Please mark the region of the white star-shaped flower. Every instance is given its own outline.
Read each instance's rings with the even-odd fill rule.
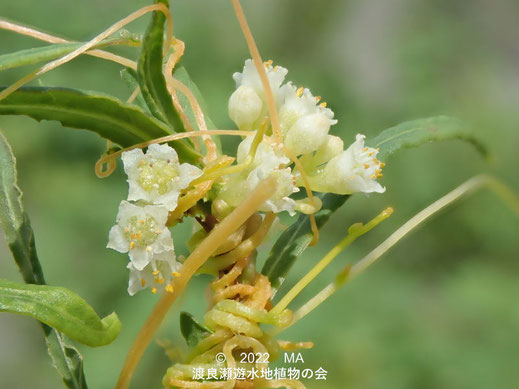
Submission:
[[[128,293],[132,296],[139,291],[149,287],[154,294],[165,290],[171,292],[173,291],[171,284],[171,282],[181,265],[176,260],[175,254],[173,250],[167,251],[158,254],[154,254],[152,259],[149,264],[142,269],[137,269],[131,261],[127,267],[130,271]]]
[[[331,159],[324,168],[318,171],[318,173],[309,177],[310,183],[313,190],[321,192],[328,192],[340,194],[349,194],[359,192],[369,193],[374,192],[382,193],[386,190],[375,179],[382,177],[381,172],[384,164],[376,159],[379,150],[364,146],[365,135],[358,134],[354,143],[350,145],[348,149],[342,152]]]
[[[122,159],[124,166],[124,170],[128,176],[129,190],[128,200],[141,200],[149,203],[164,205],[170,212],[176,208],[181,190],[187,188],[192,181],[202,175],[202,171],[195,166],[186,163],[180,164],[175,150],[167,145],[151,144],[148,149],[145,155],[141,149],[135,149],[122,153]]]
[[[107,247],[122,253],[128,252],[133,267],[138,270],[144,269],[150,262],[155,254],[166,252],[174,249],[173,241],[169,230],[166,226],[169,212],[168,209],[162,206],[152,205],[141,206],[132,204],[126,201],[122,201],[120,205],[117,217],[117,224],[110,229],[109,236],[109,240]]]

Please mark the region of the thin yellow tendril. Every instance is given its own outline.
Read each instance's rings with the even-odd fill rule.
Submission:
[[[358,238],[369,231],[381,222],[389,217],[393,213],[393,209],[389,207],[382,212],[377,216],[366,224],[358,223],[351,226],[348,231],[348,235],[331,250],[287,293],[276,305],[271,311],[272,314],[279,313],[285,309],[288,305],[313,279],[341,252]]]
[[[104,39],[134,20],[151,11],[162,11],[171,21],[171,17],[167,8],[164,4],[154,4],[140,9],[118,22],[114,24],[106,30],[89,41],[74,51],[46,64],[17,81],[1,92],[0,93],[0,101],[22,86],[36,77],[42,75],[88,51]],[[172,37],[168,37],[168,45],[171,38]],[[168,33],[171,29],[171,26],[168,27]]]
[[[256,69],[261,80],[265,95],[271,121],[273,133],[278,143],[282,144],[282,139],[279,120],[276,105],[267,75],[258,49],[248,24],[239,0],[232,0],[236,15],[245,38]]]
[[[138,148],[143,148],[153,144],[164,143],[181,139],[206,135],[220,135],[243,136],[250,136],[255,135],[248,131],[228,130],[209,130],[205,131],[195,131],[175,134],[166,136],[137,144],[110,154],[104,155],[96,162],[95,169],[97,175],[101,178],[104,176],[99,174],[99,173],[103,174],[102,167],[105,163],[120,156],[123,152]]]
[[[308,198],[314,210],[317,209],[317,204],[313,195],[308,178],[303,166],[297,157],[290,149],[283,145],[283,149],[285,153],[294,163],[296,167],[299,171],[303,180],[304,186],[307,193]],[[311,228],[313,235],[312,240],[309,245],[313,246],[317,244],[319,239],[319,230],[318,230],[314,214],[313,213],[309,215],[310,219]]]
[[[73,41],[68,40],[45,33],[28,27],[3,20],[0,20],[0,28],[11,31],[50,43],[75,43]],[[137,68],[136,62],[124,57],[102,50],[97,49],[83,53],[88,55],[112,61],[133,69]]]

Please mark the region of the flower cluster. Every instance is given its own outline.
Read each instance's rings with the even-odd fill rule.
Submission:
[[[292,214],[297,210],[305,212],[304,202],[293,200],[290,195],[298,191],[303,184],[302,173],[293,164],[288,155],[292,154],[299,157],[313,191],[342,194],[380,192],[386,191],[375,179],[382,177],[381,170],[385,165],[376,159],[379,150],[364,146],[364,135],[358,134],[354,143],[345,150],[343,142],[340,138],[329,134],[331,126],[337,123],[331,110],[306,88],[298,88],[290,82],[283,84],[287,70],[268,61],[264,64],[278,113],[280,130],[282,139],[278,139],[274,136],[266,137],[259,145],[253,162],[242,171],[227,177],[218,198],[235,207],[260,181],[268,176],[274,176],[278,184],[278,190],[263,206],[261,210],[279,212],[285,210]],[[237,88],[230,98],[228,108],[230,117],[241,130],[256,131],[260,128],[268,111],[266,96],[258,73],[252,60],[246,60],[243,72],[233,74]],[[237,162],[243,164],[250,151],[253,137],[246,137],[238,147]]]
[[[169,229],[166,225],[169,213],[177,207],[178,198],[181,191],[189,186],[190,182],[202,175],[202,171],[196,167],[186,163],[180,164],[175,150],[167,145],[151,144],[145,154],[141,149],[134,149],[123,153],[122,158],[124,169],[128,177],[129,189],[128,199],[136,203],[131,203],[125,200],[121,202],[117,218],[117,224],[110,229],[108,247],[123,253],[128,252],[130,261],[127,267],[130,271],[128,293],[132,295],[149,286],[153,293],[164,290],[172,292],[171,280],[177,273],[179,265],[176,260],[173,242]]]

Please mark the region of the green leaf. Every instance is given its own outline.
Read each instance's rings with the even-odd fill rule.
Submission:
[[[211,330],[200,323],[189,313],[185,312],[180,312],[180,328],[181,332],[187,343],[189,347],[194,347],[203,339],[213,332]]]
[[[169,128],[159,121],[147,115],[140,109],[134,105],[127,104],[107,95],[64,88],[52,88],[29,87],[19,89],[0,101],[0,114],[7,115],[26,115],[38,120],[57,120],[63,125],[71,128],[86,129],[97,133],[104,138],[109,139],[123,147],[129,146],[163,136],[170,135]],[[171,143],[182,161],[194,163],[202,157],[192,148],[184,142],[179,140]]]
[[[112,313],[101,320],[87,302],[71,291],[62,287],[54,287],[46,285],[22,284],[7,280],[0,280],[0,311],[20,314],[32,317],[58,330],[74,340],[92,347],[104,346],[112,342],[119,335],[121,324],[116,314]]]
[[[86,43],[79,42],[71,42],[69,43],[58,43],[41,47],[22,50],[12,53],[0,55],[0,71],[27,65],[50,61],[65,55],[77,49]],[[104,47],[115,44],[124,44],[124,41],[119,38],[107,39],[93,47],[93,49]]]
[[[137,78],[137,74],[133,69],[129,68],[125,68],[120,72],[122,80],[127,84],[130,93],[133,93],[136,89],[140,87]],[[142,95],[142,91],[141,93],[140,90],[133,102],[136,105],[149,115],[150,111]]]
[[[185,67],[180,66],[175,67],[173,75],[175,79],[183,83],[187,87],[189,88],[197,100],[203,113],[207,128],[208,129],[217,129],[214,123],[210,118],[207,113],[208,112],[207,107],[200,91],[195,83],[191,78]],[[178,100],[188,119],[192,127],[192,128],[199,129],[196,121],[195,114],[187,97],[179,91],[177,91]],[[218,152],[221,153],[221,142],[219,136],[213,136],[213,140],[217,147]]]
[[[173,104],[172,98],[167,88],[165,79],[163,73],[163,56],[164,28],[165,16],[162,12],[154,11],[143,41],[141,53],[138,63],[137,71],[137,75],[142,94],[152,114],[159,119],[168,124],[176,131],[185,131],[179,115],[176,111]],[[154,4],[162,3],[169,7],[168,1],[164,0],[156,0]]]
[[[0,132],[0,223],[5,237],[24,279],[28,283],[45,284],[44,277],[36,252],[34,236],[29,219],[24,210],[21,199],[22,195],[17,183],[15,159],[5,138]],[[63,379],[67,387],[71,389],[88,389],[84,375],[82,357],[75,348],[66,345],[62,335],[54,329],[45,324],[41,323],[50,356],[56,369]]]
[[[381,148],[377,158],[383,161],[389,156],[402,149],[416,147],[431,142],[455,139],[459,139],[467,141],[474,145],[484,156],[488,155],[487,150],[467,127],[458,119],[446,116],[437,116],[428,118],[420,119],[404,122],[381,132],[377,137],[367,140],[367,145],[376,148]]]
[[[0,55],[0,71],[1,71],[21,66],[29,65],[45,61],[49,61],[69,53],[82,46],[85,43],[63,43],[61,44],[57,44],[41,47],[22,50],[12,53]]]
[[[311,229],[310,220],[308,215],[301,214],[295,222],[282,233],[272,248],[261,272],[269,278],[274,295],[285,279],[286,275],[299,256],[308,246],[311,242],[313,237]],[[349,195],[340,195],[329,193],[317,195],[322,199],[322,207],[315,215],[316,224],[319,229],[323,227],[330,217],[349,197]]]

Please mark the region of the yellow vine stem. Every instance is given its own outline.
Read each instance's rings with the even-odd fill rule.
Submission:
[[[270,312],[273,314],[278,314],[285,309],[292,300],[318,275],[335,257],[358,238],[369,231],[381,222],[389,217],[393,213],[393,209],[389,207],[382,212],[377,216],[366,224],[358,223],[354,224],[349,228],[347,236],[332,249],[285,295]]]
[[[276,190],[276,181],[272,178],[267,178],[230,214],[210,232],[207,238],[203,240],[197,248],[191,253],[182,266],[179,272],[180,276],[174,279],[173,284],[174,292],[166,293],[156,305],[134,341],[128,353],[115,388],[120,389],[128,388],[132,376],[143,354],[172,304],[183,290],[193,275],[205,262],[220,245],[223,240],[239,228]]]
[[[285,153],[294,163],[296,167],[300,172],[307,195],[314,210],[318,209],[317,208],[315,199],[311,190],[310,183],[307,176],[303,166],[297,157],[290,149],[283,145],[283,149]],[[309,245],[313,246],[317,244],[319,239],[319,230],[318,230],[314,214],[313,213],[309,215],[310,219],[311,228],[313,236],[312,240]]]
[[[45,33],[28,27],[3,20],[0,20],[0,28],[11,31],[50,43],[73,43],[74,41],[68,40]],[[83,53],[85,54],[104,59],[115,62],[133,69],[136,69],[137,65],[136,62],[126,58],[103,50],[96,49]]]
[[[280,144],[282,143],[282,139],[279,120],[275,102],[268,78],[258,49],[248,24],[239,0],[232,0],[236,15],[246,41],[255,66],[260,77],[265,94],[270,117],[271,120],[273,133]]]
[[[138,148],[143,148],[148,146],[151,144],[163,143],[190,137],[196,137],[204,135],[220,135],[243,136],[250,136],[255,135],[249,131],[229,130],[208,130],[206,131],[195,131],[175,134],[166,136],[137,144],[110,154],[102,156],[96,163],[95,167],[96,175],[101,178],[106,177],[112,173],[111,170],[107,175],[103,168],[104,164],[120,156],[123,152]]]
[[[171,24],[171,16],[167,7],[163,4],[155,4],[139,9],[125,18],[114,24],[106,30],[89,41],[77,49],[68,54],[48,63],[20,79],[1,92],[0,93],[0,101],[34,78],[44,74],[88,51],[94,46],[115,32],[136,19],[149,12],[156,11],[160,11],[164,13],[168,19],[169,24],[168,31],[168,36],[167,40],[168,44],[171,39],[171,33],[172,29]]]
[[[368,254],[356,264],[341,271],[334,281],[327,286],[294,313],[294,320],[291,325],[309,313],[334,293],[340,287],[351,280],[357,277],[389,250],[397,243],[435,214],[452,203],[481,188],[486,187],[492,191],[505,202],[516,215],[519,219],[519,197],[507,186],[495,177],[484,175],[480,175],[472,178],[467,181],[422,210],[399,228],[382,243]]]

